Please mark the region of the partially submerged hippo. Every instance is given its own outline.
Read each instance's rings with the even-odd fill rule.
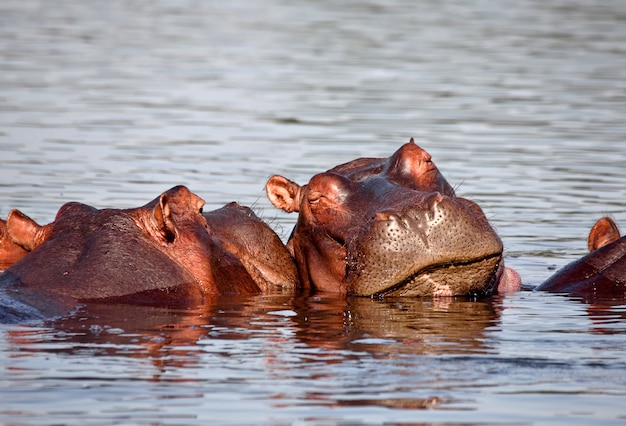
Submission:
[[[65,313],[81,302],[114,302],[161,306],[184,306],[200,303],[208,296],[220,294],[256,294],[271,281],[283,286],[295,286],[297,279],[294,264],[289,271],[289,254],[276,235],[249,210],[235,204],[224,207],[223,215],[231,210],[231,226],[240,226],[256,230],[246,242],[234,237],[227,243],[232,250],[238,249],[240,257],[246,255],[243,244],[260,245],[269,251],[278,248],[275,255],[284,262],[274,266],[254,267],[257,262],[246,259],[252,275],[236,255],[227,250],[224,241],[217,235],[226,233],[211,228],[202,212],[203,200],[183,186],[176,186],[144,206],[131,209],[98,209],[75,202],[65,204],[59,211],[54,222],[42,227],[18,211],[12,211],[7,218],[7,228],[12,241],[30,253],[8,268],[0,277],[0,287],[6,310],[18,310],[25,304],[35,308],[45,316]],[[279,281],[275,276],[275,269],[286,270]],[[224,227],[230,222],[225,219],[218,222]]]
[[[588,239],[588,246],[590,253],[582,258],[567,265],[535,289],[535,290],[563,293],[584,297],[588,299],[605,298],[624,298],[626,289],[626,236],[620,237],[619,229],[613,220],[608,217],[603,217],[597,221],[590,231]]]
[[[281,176],[271,176],[266,185],[267,195],[274,206],[288,212],[299,212],[298,220],[287,245],[295,258],[303,285],[314,289],[363,296],[420,296],[489,295],[500,285],[511,284],[512,290],[520,287],[519,275],[503,266],[502,243],[478,205],[466,199],[458,197],[432,161],[431,156],[411,140],[388,158],[360,158],[313,176],[308,184],[301,186]]]

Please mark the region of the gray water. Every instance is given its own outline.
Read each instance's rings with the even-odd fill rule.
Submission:
[[[296,218],[274,210],[264,196],[264,182],[275,173],[304,184],[313,174],[357,157],[388,156],[411,137],[430,153],[458,194],[478,201],[505,242],[506,262],[520,273],[526,286],[536,286],[561,266],[585,254],[587,230],[599,216],[610,214],[626,229],[626,3],[620,0],[505,1],[225,1],[19,1],[0,2],[0,217],[17,207],[41,223],[50,222],[63,202],[80,201],[100,208],[141,206],[175,184],[185,184],[205,199],[209,211],[233,200],[249,205],[285,239]],[[626,305],[590,304],[572,298],[526,291],[487,301],[346,299],[276,296],[218,299],[199,312],[124,307],[98,307],[55,322],[28,326],[0,325],[0,424],[325,424],[623,424],[626,419]]]

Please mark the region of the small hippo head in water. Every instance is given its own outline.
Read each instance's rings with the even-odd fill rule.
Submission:
[[[61,207],[53,223],[41,226],[18,211],[12,211],[7,218],[7,228],[12,241],[25,249],[28,254],[0,275],[0,284],[7,295],[39,309],[46,315],[62,314],[80,302],[91,301],[129,303],[160,306],[183,306],[201,302],[209,295],[237,293],[254,293],[261,291],[239,260],[222,246],[202,214],[203,200],[183,186],[177,186],[165,192],[151,202],[142,207],[127,209],[98,209],[76,202],[68,203]]]
[[[591,229],[588,236],[588,244],[589,254],[565,266],[551,277],[536,288],[536,290],[567,294],[584,298],[590,301],[597,301],[611,299],[622,302],[626,299],[626,236],[620,236],[619,228],[611,218],[602,216]]]
[[[426,296],[487,295],[496,290],[502,279],[516,280],[519,287],[519,277],[511,270],[505,270],[502,258],[503,245],[479,206],[473,202],[456,196],[455,192],[433,163],[430,155],[411,140],[388,158],[360,158],[313,176],[308,184],[301,186],[281,176],[272,176],[265,185],[268,197],[274,206],[288,212],[298,212],[299,216],[287,246],[295,257],[303,285],[314,289],[363,296]]]

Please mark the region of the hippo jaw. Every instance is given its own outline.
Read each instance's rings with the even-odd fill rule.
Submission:
[[[449,296],[493,293],[497,284],[496,274],[502,259],[502,242],[490,226],[483,214],[476,209],[476,205],[466,200],[439,197],[426,208],[413,210],[402,214],[378,214],[373,222],[347,243],[346,287],[349,294],[361,296]]]
[[[459,263],[431,265],[414,273],[402,281],[371,294],[362,294],[366,296],[378,297],[407,296],[419,297],[430,296],[448,296],[490,294],[494,291],[496,284],[495,274],[501,261],[501,256],[494,255],[484,259]],[[354,282],[351,287],[353,289],[366,287],[366,282]],[[353,290],[351,294],[357,294]]]

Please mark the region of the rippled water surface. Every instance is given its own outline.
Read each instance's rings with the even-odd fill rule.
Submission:
[[[587,231],[597,218],[608,213],[626,228],[626,3],[620,0],[502,1],[263,1],[43,1],[25,0],[0,3],[0,217],[17,207],[41,223],[50,222],[64,201],[80,201],[100,208],[141,206],[175,184],[185,184],[205,199],[209,210],[233,200],[252,206],[285,239],[296,218],[274,211],[262,189],[271,173],[303,183],[313,174],[359,156],[388,156],[411,137],[430,153],[458,194],[479,202],[504,240],[507,263],[518,271],[529,288],[540,283],[558,268],[585,253]],[[125,307],[97,307],[54,322],[30,326],[0,325],[0,423],[13,424],[458,424],[622,424],[626,419],[626,305],[611,303],[591,305],[575,299],[526,291],[487,301],[336,299],[328,296],[304,297],[272,296],[216,300],[201,310],[178,311]]]

